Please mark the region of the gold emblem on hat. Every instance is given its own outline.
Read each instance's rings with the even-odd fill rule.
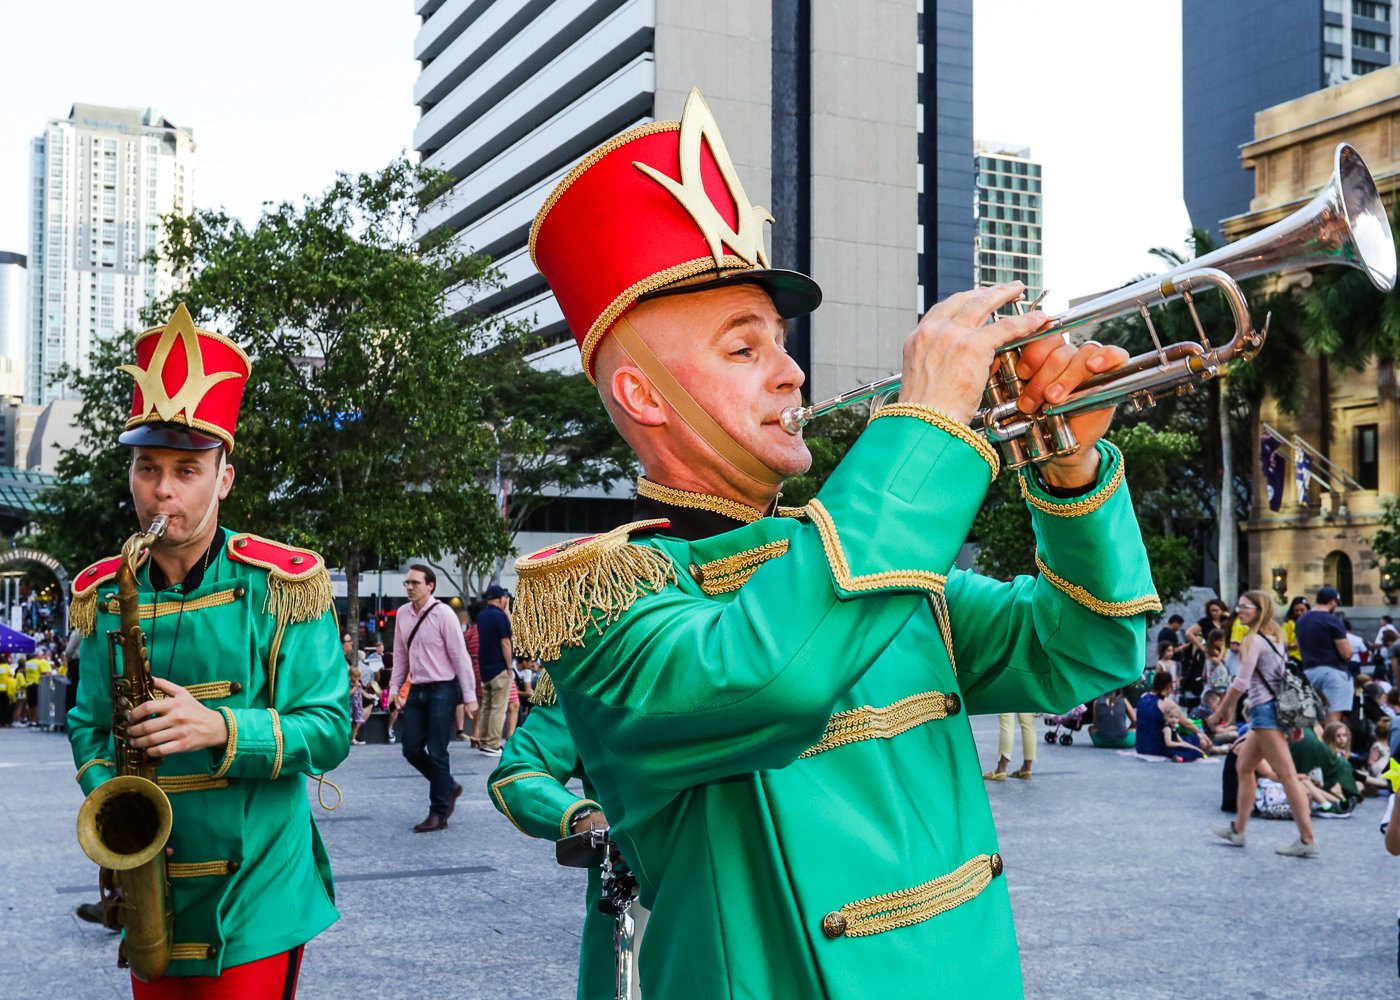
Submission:
[[[199,334],[185,305],[181,302],[162,330],[161,337],[146,369],[133,364],[119,366],[118,370],[131,374],[141,392],[146,418],[153,410],[162,421],[172,421],[183,411],[192,419],[197,406],[214,386],[226,380],[239,377],[236,372],[217,372],[206,375],[198,338]],[[185,381],[174,397],[167,393],[163,380],[163,371],[177,340],[183,344],[187,369]]]
[[[725,245],[750,265],[769,267],[763,240],[762,223],[775,221],[766,208],[752,205],[745,194],[711,111],[697,88],[691,89],[681,117],[679,140],[680,182],[650,166],[637,161],[632,164],[671,193],[695,221],[706,241],[717,266],[722,266]],[[701,170],[702,143],[708,145],[726,187],[736,207],[738,226],[737,231],[727,224],[705,190]]]

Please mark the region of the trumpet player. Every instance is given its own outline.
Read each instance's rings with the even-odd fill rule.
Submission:
[[[163,514],[167,525],[136,570],[140,617],[156,699],[129,708],[125,738],[157,762],[156,783],[169,799],[173,820],[166,853],[173,934],[166,973],[150,982],[132,978],[134,998],[293,997],[304,944],[337,919],[329,860],[308,808],[305,777],[333,769],[347,756],[349,724],[344,671],[327,572],[318,554],[230,530],[220,523],[219,506],[234,484],[233,452],[239,407],[250,370],[248,357],[232,340],[196,327],[183,304],[166,323],[139,336],[133,364],[121,367],[135,378],[134,402],[120,442],[130,447],[129,485],[140,531]],[[117,774],[107,632],[119,628],[112,587],[121,557],[90,565],[75,579],[71,624],[82,633],[82,673],[76,705],[67,718],[78,781],[87,796]],[[132,908],[161,902],[123,898],[114,919],[125,924]]]
[[[1159,608],[1117,449],[1103,440],[1112,411],[1089,411],[1071,419],[1082,449],[1019,474],[1037,537],[1038,576],[1002,582],[953,568],[991,480],[1001,471],[997,452],[969,428],[998,348],[1027,336],[1044,321],[1039,312],[988,322],[997,308],[1022,294],[1018,284],[959,293],[933,307],[905,341],[900,402],[881,411],[807,508],[779,507],[782,480],[809,467],[808,448],[779,421],[800,399],[804,375],[784,350],[785,320],[816,309],[821,293],[811,277],[770,267],[762,238],[767,212],[749,203],[708,108],[693,91],[680,121],[646,124],[605,143],[565,176],[534,220],[529,246],[580,345],[584,369],[643,468],[632,523],[520,559],[514,628],[519,646],[547,663],[581,760],[651,913],[639,960],[643,997],[1019,997],[1022,985],[1006,881],[967,714],[1067,709],[1135,677],[1143,660],[1144,613]],[[1020,407],[1031,412],[1127,360],[1119,349],[1042,339],[1022,351]]]

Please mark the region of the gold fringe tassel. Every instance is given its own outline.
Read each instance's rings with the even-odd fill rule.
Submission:
[[[546,661],[559,658],[563,646],[581,646],[589,629],[601,635],[603,625],[615,622],[645,592],[658,592],[676,577],[672,561],[661,551],[629,543],[628,532],[639,526],[633,523],[547,556],[517,561],[519,576],[513,626],[516,641],[523,651]]]
[[[267,596],[263,611],[273,616],[282,624],[315,621],[333,606],[333,595],[329,572],[324,567],[306,578],[291,579],[276,570],[269,571]]]
[[[74,596],[70,605],[69,616],[70,628],[78,630],[83,636],[90,636],[95,632],[97,608],[97,587],[93,587],[82,594]]]
[[[531,701],[531,705],[542,706],[549,706],[557,704],[558,699],[556,691],[551,678],[547,671],[542,670],[535,681]]]

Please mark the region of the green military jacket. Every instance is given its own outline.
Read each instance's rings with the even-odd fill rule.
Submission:
[[[968,714],[1067,709],[1138,676],[1143,660],[1144,613],[1159,608],[1117,449],[1102,444],[1100,477],[1090,493],[1067,501],[1049,495],[1031,473],[1021,478],[1037,539],[1038,576],[1003,582],[952,568],[999,463],[995,452],[968,428],[926,408],[898,404],[881,411],[807,508],[768,517],[723,499],[641,484],[656,518],[522,559],[514,626],[518,644],[547,658],[580,757],[651,910],[639,961],[643,996],[667,998],[889,997],[1014,997],[1023,994],[1010,905]]]
[[[600,809],[580,761],[562,711],[552,693],[542,683],[533,709],[503,748],[500,762],[487,780],[492,803],[510,822],[528,836],[556,841],[569,835],[570,824],[579,810],[589,806]],[[577,991],[577,1000],[612,1000],[615,994],[614,921],[598,910],[602,879],[596,867],[588,869]],[[565,788],[565,782],[580,777],[587,797],[580,798]]]
[[[170,798],[174,816],[168,865],[173,899],[175,949],[168,976],[207,976],[302,945],[338,919],[329,860],[307,804],[306,776],[333,770],[348,754],[349,706],[346,673],[326,569],[318,555],[249,535],[220,531],[202,578],[182,597],[179,587],[151,588],[149,559],[138,570],[141,613],[153,674],[188,688],[198,700],[224,714],[229,736],[225,748],[170,755],[159,764],[157,782]],[[80,573],[74,584],[73,625],[83,631],[79,692],[67,722],[78,777],[85,795],[115,775],[107,632],[118,627],[114,576],[119,559],[108,559]]]

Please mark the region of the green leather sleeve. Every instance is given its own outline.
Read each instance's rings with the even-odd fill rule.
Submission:
[[[503,749],[501,760],[488,779],[488,788],[493,805],[521,831],[532,837],[556,840],[568,835],[568,826],[574,815],[585,806],[602,809],[595,801],[577,796],[564,787],[567,780],[583,775],[579,757],[558,703],[532,707],[524,725],[517,729]]]
[[[607,751],[620,769],[637,775],[639,785],[678,790],[725,777],[785,765],[820,738],[837,698],[870,667],[945,578],[978,510],[992,471],[983,448],[918,416],[893,416],[872,421],[810,507],[811,520],[792,531],[788,553],[761,566],[728,604],[674,586],[643,597],[584,646],[567,649],[550,674],[560,688],[575,732],[607,733]]]
[[[974,713],[1047,711],[1061,712],[1139,677],[1144,663],[1145,612],[1160,609],[1117,449],[1105,442],[1099,446],[1102,461],[1096,488],[1086,496],[1066,501],[1046,494],[1030,471],[1021,473],[1036,536],[1040,575],[1003,582],[965,572],[954,573],[947,591],[958,676],[968,710]]]

